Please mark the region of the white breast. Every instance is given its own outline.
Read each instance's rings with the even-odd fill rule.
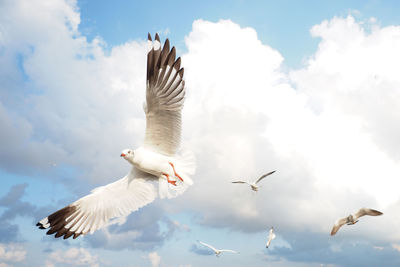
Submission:
[[[172,169],[170,163],[169,165],[170,158],[161,154],[152,151],[141,147],[134,151],[134,157],[133,162],[136,167],[141,170],[156,176],[160,176],[164,173],[171,175],[173,175]]]

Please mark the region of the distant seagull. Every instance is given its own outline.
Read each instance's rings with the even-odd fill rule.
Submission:
[[[246,181],[235,181],[231,183],[237,183],[246,184],[250,185],[251,189],[256,192],[259,190],[257,189],[261,186],[257,186],[257,182],[258,183],[263,179],[268,176],[274,173],[276,171],[273,171],[263,175],[254,182]]]
[[[273,239],[275,239],[276,236],[274,232],[274,228],[272,226],[269,232],[269,235],[268,240],[266,246],[267,249],[270,245]]]
[[[146,102],[143,107],[146,115],[146,131],[144,144],[135,150],[127,149],[122,151],[121,156],[134,166],[130,172],[123,178],[107,185],[96,188],[88,195],[74,202],[41,220],[37,225],[40,229],[49,229],[47,235],[55,234],[56,238],[63,236],[64,240],[70,237],[76,238],[80,235],[91,233],[124,217],[153,201],[158,196],[153,181],[158,182],[160,198],[172,198],[182,193],[194,182],[187,176],[194,172],[194,159],[187,153],[177,153],[180,145],[181,131],[181,112],[183,107],[185,95],[185,83],[183,79],[184,69],[180,68],[181,58],[175,59],[176,51],[174,47],[170,48],[169,40],[167,38],[162,49],[158,34],[155,35],[155,41],[153,42],[149,33],[148,40],[150,47],[147,56]]]
[[[239,252],[231,250],[225,249],[217,249],[210,245],[200,241],[197,241],[201,244],[209,248],[214,252],[217,257],[219,257],[222,252],[238,253],[236,254],[240,253]]]
[[[379,211],[372,209],[364,208],[362,208],[354,214],[352,215],[351,213],[349,216],[339,219],[334,225],[331,231],[331,234],[332,236],[336,234],[336,233],[340,228],[341,227],[346,224],[348,225],[352,225],[358,222],[358,218],[359,218],[365,215],[376,216],[382,215],[383,213]]]

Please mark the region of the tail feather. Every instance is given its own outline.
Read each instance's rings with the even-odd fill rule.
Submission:
[[[176,186],[173,185],[167,182],[166,178],[162,175],[159,179],[159,195],[161,199],[166,198],[171,199],[169,198],[174,198],[183,193],[187,188],[193,184],[193,180],[189,177],[194,174],[196,167],[194,154],[189,151],[185,150],[178,154],[179,155],[171,160],[175,167],[176,172],[182,177],[183,181],[182,181],[177,177],[170,177],[170,179],[176,181]]]

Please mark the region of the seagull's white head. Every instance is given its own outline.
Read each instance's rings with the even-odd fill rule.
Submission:
[[[123,158],[131,163],[133,163],[134,153],[135,152],[131,149],[124,149],[121,153],[121,155],[119,156],[123,157]]]

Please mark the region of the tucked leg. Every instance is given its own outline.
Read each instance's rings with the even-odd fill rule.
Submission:
[[[172,184],[172,185],[176,186],[176,181],[171,180],[169,179],[169,175],[165,173],[163,173],[164,177],[165,175],[167,179],[167,182]]]
[[[177,177],[182,181],[184,181],[180,175],[176,173],[174,166],[174,164],[170,162],[168,163],[172,166],[175,176]]]

